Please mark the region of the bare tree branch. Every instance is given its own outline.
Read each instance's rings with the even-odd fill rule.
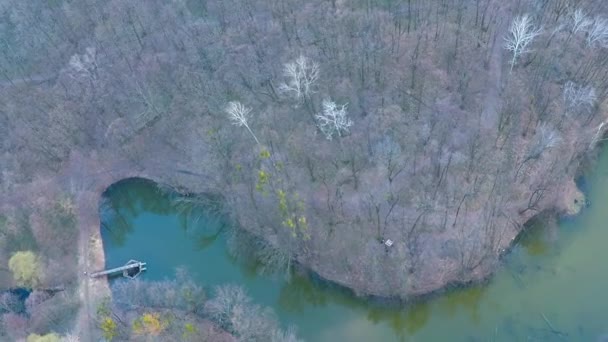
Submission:
[[[584,12],[580,9],[576,9],[570,16],[571,16],[572,33],[576,34],[580,32],[586,32],[589,27],[593,24],[593,20],[589,19]]]
[[[510,63],[512,71],[515,64],[520,56],[531,51],[528,47],[531,42],[539,35],[542,33],[542,29],[535,27],[531,21],[530,17],[526,14],[516,17],[512,22],[509,31],[509,35],[505,39],[505,43],[504,47],[508,50],[512,52],[513,56]]]
[[[228,104],[225,110],[228,115],[230,121],[235,125],[240,126],[244,126],[248,130],[255,140],[258,145],[260,144],[258,139],[249,127],[248,120],[252,109],[245,106],[237,101],[233,101]]]
[[[330,100],[323,100],[323,112],[314,116],[318,122],[318,127],[325,135],[328,140],[332,140],[334,135],[336,133],[341,137],[343,132],[348,132],[349,127],[354,123],[347,117],[346,104],[339,106],[334,102]]]
[[[280,84],[278,89],[279,91],[290,95],[300,102],[301,102],[313,92],[313,87],[319,76],[319,67],[317,63],[313,61],[309,61],[306,57],[301,55],[294,61],[284,65],[284,75],[287,79],[287,81]]]
[[[593,108],[597,100],[597,96],[595,88],[591,86],[585,86],[579,85],[571,81],[570,81],[565,84],[563,92],[564,103],[569,114],[574,114],[576,110],[589,111]]]
[[[588,26],[586,30],[587,36],[587,42],[589,46],[593,46],[598,45],[601,47],[608,47],[608,22],[605,18],[597,17],[593,20],[593,24]]]

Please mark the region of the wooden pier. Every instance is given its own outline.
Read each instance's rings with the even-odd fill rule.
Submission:
[[[101,277],[102,276],[113,275],[117,273],[122,272],[123,276],[129,278],[133,279],[138,276],[141,272],[146,270],[146,263],[135,260],[130,260],[123,266],[106,270],[95,272],[90,274],[90,277],[93,278]],[[135,273],[132,272],[135,271]]]

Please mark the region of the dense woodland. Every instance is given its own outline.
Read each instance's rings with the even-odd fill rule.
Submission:
[[[483,280],[497,268],[500,256],[530,218],[544,211],[574,212],[583,201],[572,182],[582,159],[590,154],[606,129],[604,101],[608,90],[608,4],[600,0],[342,0],[320,1],[271,0],[73,1],[68,0],[36,1],[0,0],[0,208],[2,287],[64,288],[65,304],[74,306],[79,247],[99,221],[95,214],[102,190],[124,177],[142,176],[205,203],[209,193],[222,198],[222,207],[235,225],[229,242],[236,255],[249,259],[252,254],[269,268],[288,274],[296,266],[365,295],[408,298],[442,289],[448,285]],[[27,333],[45,334],[54,329],[36,321],[35,313],[3,307],[3,334],[16,315]],[[8,261],[19,252],[31,252],[40,271],[35,283],[23,283]],[[395,242],[390,248],[381,243],[386,238]]]

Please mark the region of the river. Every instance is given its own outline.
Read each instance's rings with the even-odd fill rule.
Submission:
[[[586,177],[587,197],[591,204],[579,217],[560,221],[558,228],[546,229],[540,223],[526,231],[520,242],[504,259],[504,265],[487,284],[452,291],[420,303],[401,308],[387,308],[352,297],[346,292],[300,276],[294,276],[289,283],[277,276],[262,276],[232,259],[228,253],[224,234],[213,234],[223,231],[223,222],[199,209],[176,207],[170,195],[159,191],[153,183],[141,180],[127,180],[111,186],[104,196],[113,209],[102,210],[102,233],[107,266],[116,267],[131,259],[148,262],[148,270],[140,276],[145,280],[159,280],[172,277],[176,267],[185,267],[196,281],[205,286],[233,283],[243,285],[255,302],[273,308],[283,325],[296,325],[299,335],[309,341],[514,341],[533,340],[552,341],[577,340],[594,341],[608,339],[608,303],[603,294],[608,287],[608,195],[608,149],[604,149],[593,173]]]

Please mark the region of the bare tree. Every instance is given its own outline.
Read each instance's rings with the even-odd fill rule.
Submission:
[[[313,92],[313,87],[319,76],[319,67],[317,63],[313,61],[309,61],[307,57],[300,55],[295,61],[284,64],[284,75],[288,80],[279,85],[279,90],[284,93],[289,94],[297,100],[301,102]]]
[[[289,252],[280,247],[275,246],[269,242],[261,241],[256,244],[257,249],[256,252],[256,258],[260,264],[259,272],[263,274],[270,274],[276,272],[284,275],[285,279],[289,281],[291,276],[291,272],[293,259]]]
[[[390,135],[387,135],[373,147],[373,154],[377,161],[379,163],[385,167],[389,184],[392,184],[395,179],[406,168],[406,164],[402,157],[401,157],[403,153],[401,147]]]
[[[82,75],[93,79],[97,79],[97,56],[96,49],[91,47],[87,47],[83,55],[76,54],[71,57],[69,61],[69,65],[75,75],[71,76],[74,77],[77,75]]]
[[[510,63],[512,71],[515,64],[520,56],[531,51],[528,47],[531,42],[539,35],[542,33],[542,29],[535,27],[530,18],[527,14],[515,18],[510,25],[509,34],[505,39],[505,43],[504,47],[512,53],[513,55],[512,59]]]
[[[603,140],[604,139],[601,139],[602,136],[605,132],[605,127],[608,123],[607,121],[603,122],[599,125],[598,126],[595,133],[592,138],[589,147],[589,149],[591,149],[599,142]]]
[[[544,198],[547,191],[547,189],[543,187],[539,187],[533,191],[529,198],[528,203],[526,208],[519,210],[519,214],[522,215],[528,211],[530,210],[534,211],[538,211],[539,210],[538,205]]]
[[[277,327],[277,322],[270,308],[263,308],[258,305],[252,305],[254,304],[242,307],[236,307],[232,313],[231,320],[232,332],[238,337],[240,341],[268,341],[272,333]]]
[[[251,300],[247,295],[245,291],[242,287],[235,285],[226,285],[222,286],[215,287],[215,298],[212,299],[205,303],[204,310],[213,320],[219,324],[224,326],[231,323],[232,318],[232,314],[234,310],[250,304]]]
[[[276,341],[297,341],[297,339],[288,339],[292,337],[289,333],[285,334],[276,334],[278,327],[276,319],[271,310],[252,303],[242,287],[234,285],[216,286],[216,297],[205,304],[205,312],[214,320],[237,337],[239,341],[269,341],[274,336],[287,338]]]
[[[323,132],[328,140],[332,140],[334,135],[337,134],[341,137],[343,132],[348,132],[349,127],[354,123],[347,117],[346,104],[339,106],[334,102],[330,100],[324,100],[322,104],[323,108],[323,112],[314,116],[317,120],[319,129]]]
[[[558,146],[561,141],[561,138],[558,132],[545,123],[541,123],[537,129],[535,142],[532,148],[528,154],[528,158],[534,159],[538,158],[545,151],[554,147]]]
[[[599,45],[601,47],[608,47],[608,22],[605,18],[597,17],[593,20],[593,24],[588,26],[586,30],[587,36],[587,42],[589,46]]]
[[[79,342],[81,341],[79,336],[75,334],[70,333],[62,337],[62,342]]]
[[[237,101],[233,101],[228,104],[225,110],[231,122],[235,125],[240,126],[244,126],[248,130],[255,140],[258,145],[260,144],[259,140],[252,131],[248,123],[248,119],[251,112],[251,108],[249,108]]]
[[[295,328],[291,326],[286,330],[276,329],[272,332],[270,339],[271,342],[301,342],[304,340],[299,339],[296,334]]]
[[[539,159],[542,154],[546,151],[557,146],[561,143],[561,137],[556,130],[545,123],[541,123],[537,128],[534,142],[532,146],[526,155],[524,159],[518,168],[514,178],[517,178],[522,168],[528,161],[533,160]]]
[[[593,20],[589,19],[584,12],[580,9],[576,9],[575,11],[571,13],[571,23],[572,27],[571,29],[572,33],[576,34],[580,32],[586,32],[589,26],[593,24]]]
[[[569,114],[574,114],[578,110],[588,111],[592,109],[595,104],[597,100],[597,96],[595,88],[591,86],[585,86],[579,85],[569,80],[564,86],[563,95],[564,102],[567,110]]]

